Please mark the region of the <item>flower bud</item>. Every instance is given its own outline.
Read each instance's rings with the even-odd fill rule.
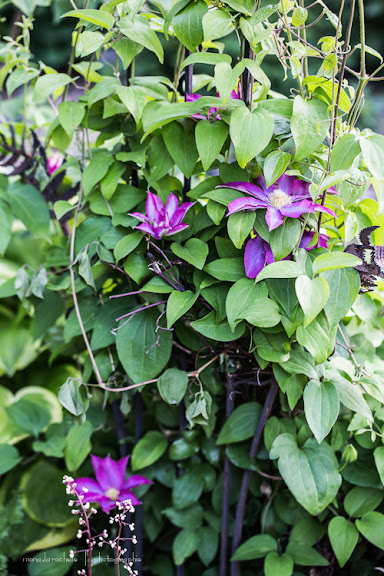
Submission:
[[[351,463],[357,460],[358,456],[357,450],[356,449],[353,445],[349,444],[348,444],[343,451],[342,455],[342,459],[347,463]]]

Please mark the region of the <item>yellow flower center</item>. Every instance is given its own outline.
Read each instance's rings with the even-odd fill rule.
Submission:
[[[283,207],[292,202],[292,200],[290,196],[283,191],[278,189],[276,189],[276,190],[269,194],[268,199],[270,205],[278,209]]]
[[[105,492],[105,496],[107,496],[110,500],[115,501],[118,499],[119,495],[119,490],[118,490],[115,488],[110,488]]]

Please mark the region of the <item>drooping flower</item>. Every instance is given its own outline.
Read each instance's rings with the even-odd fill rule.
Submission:
[[[310,245],[314,237],[315,233],[314,231],[305,231],[299,244],[299,248],[303,248],[308,251],[318,247],[328,248],[327,242],[331,238],[323,233],[318,235],[318,243],[311,246]]]
[[[131,213],[129,214],[143,222],[135,228],[149,234],[154,238],[159,240],[166,236],[169,236],[177,233],[188,227],[188,224],[181,222],[187,211],[194,203],[186,202],[178,206],[178,198],[171,192],[164,206],[160,198],[156,195],[148,191],[146,205],[146,215],[138,212]]]
[[[116,507],[116,501],[131,500],[134,507],[140,503],[137,498],[131,491],[132,488],[145,484],[151,484],[151,481],[141,476],[137,475],[129,477],[125,480],[126,469],[129,457],[125,457],[115,462],[109,455],[105,458],[100,458],[91,454],[92,464],[95,472],[96,480],[89,477],[84,477],[75,479],[77,492],[81,495],[84,495],[82,502],[99,503],[104,512],[109,513],[110,510]]]
[[[60,168],[63,162],[63,156],[59,152],[55,152],[53,155],[48,158],[47,163],[47,170],[50,175],[51,175],[57,170]]]
[[[224,184],[218,187],[232,188],[248,194],[250,196],[240,198],[231,202],[228,207],[228,215],[243,210],[253,211],[261,208],[267,209],[266,218],[269,230],[271,231],[278,227],[283,223],[284,217],[297,218],[307,213],[324,212],[336,217],[336,214],[330,209],[315,202],[313,202],[309,193],[309,183],[284,174],[271,186],[268,189],[262,176],[257,177],[256,184],[244,182],[233,182]],[[332,188],[328,191],[334,191]]]
[[[270,264],[276,261],[275,260],[270,244],[258,235],[248,241],[245,248],[244,261],[246,274],[248,278],[256,278],[266,264]]]
[[[210,119],[214,116],[213,121],[217,120],[221,120],[220,114],[218,114],[219,108],[211,107],[208,112],[208,119]],[[202,97],[201,95],[197,94],[192,94],[186,93],[185,102],[192,102],[196,101]],[[234,89],[231,93],[229,97],[231,99],[240,99],[239,93]],[[207,119],[205,115],[198,113],[190,115],[193,119]],[[220,93],[218,91],[217,96],[220,97]],[[225,109],[224,107],[221,109]]]

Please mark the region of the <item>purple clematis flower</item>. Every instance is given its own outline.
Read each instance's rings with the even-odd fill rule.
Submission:
[[[181,222],[187,211],[194,203],[185,202],[178,207],[178,200],[174,194],[170,193],[166,202],[165,207],[158,196],[148,191],[146,206],[146,215],[138,212],[131,213],[129,214],[143,222],[135,228],[149,234],[154,238],[159,240],[166,236],[175,234],[185,229],[189,225]]]
[[[313,202],[309,193],[309,183],[284,174],[277,180],[275,184],[267,188],[264,181],[263,177],[259,176],[256,181],[257,185],[251,183],[241,182],[231,182],[218,187],[232,188],[251,195],[249,196],[240,198],[231,202],[228,207],[229,210],[228,215],[243,210],[255,210],[259,208],[267,209],[266,220],[269,230],[271,231],[278,227],[283,223],[284,217],[297,218],[307,213],[324,212],[336,217],[336,214],[330,209],[317,203]]]
[[[270,264],[276,261],[275,260],[272,250],[268,242],[265,241],[261,236],[257,235],[255,238],[251,238],[247,243],[245,248],[244,261],[245,269],[247,277],[252,279],[257,277],[266,264]]]
[[[129,477],[125,480],[125,474],[129,456],[123,458],[115,462],[109,455],[103,459],[91,454],[92,464],[95,472],[96,480],[88,477],[75,479],[77,492],[84,497],[83,502],[99,503],[104,512],[109,513],[111,509],[115,508],[117,501],[131,500],[134,506],[140,504],[136,496],[131,492],[131,488],[144,484],[151,484],[151,481],[141,476],[137,475]]]
[[[208,119],[210,119],[214,116],[213,121],[217,120],[221,120],[221,115],[217,114],[220,108],[212,107],[208,110]],[[185,100],[187,102],[193,102],[197,100],[203,96],[197,94],[192,94],[186,93]],[[235,88],[231,93],[229,97],[231,99],[240,99],[240,96]],[[205,115],[198,113],[190,115],[192,118],[197,119],[203,119],[203,120],[207,119]],[[220,97],[220,93],[217,93],[217,96]]]
[[[319,234],[317,244],[309,246],[312,241],[314,237],[315,233],[314,231],[305,231],[299,244],[299,248],[303,248],[308,251],[318,247],[328,248],[327,242],[331,238],[324,234]]]
[[[60,168],[63,162],[63,157],[59,152],[55,152],[53,155],[48,158],[47,163],[47,170],[49,174],[50,175],[51,175],[57,170]]]

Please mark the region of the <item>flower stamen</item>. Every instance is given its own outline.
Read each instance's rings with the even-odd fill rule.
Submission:
[[[292,202],[292,198],[282,190],[276,189],[276,190],[269,194],[268,197],[268,201],[270,205],[278,209],[283,207]]]

